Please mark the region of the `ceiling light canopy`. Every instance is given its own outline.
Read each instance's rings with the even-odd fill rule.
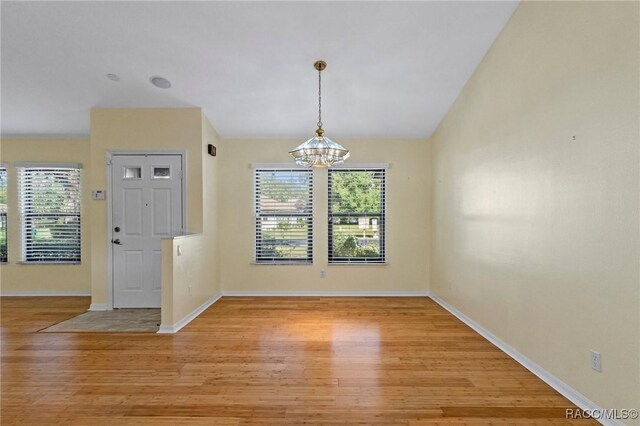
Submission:
[[[297,164],[309,167],[317,167],[324,168],[344,162],[350,156],[349,151],[339,144],[324,136],[324,130],[322,129],[321,108],[321,73],[327,66],[326,62],[319,60],[314,63],[314,67],[318,72],[318,121],[317,125],[316,136],[303,143],[290,152]]]

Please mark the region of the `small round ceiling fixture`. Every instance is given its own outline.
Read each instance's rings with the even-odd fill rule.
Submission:
[[[162,89],[167,89],[171,87],[171,82],[165,78],[164,78],[160,76],[154,76],[150,78],[150,82],[155,86]]]
[[[120,81],[121,79],[117,74],[111,73],[107,73],[106,76],[109,80],[116,82]]]

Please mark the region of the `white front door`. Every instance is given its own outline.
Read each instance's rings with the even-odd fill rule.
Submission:
[[[178,234],[183,230],[182,205],[182,159],[180,155],[114,155],[111,161],[112,183],[112,219],[111,240],[112,244],[114,308],[158,308],[161,304],[161,238]]]

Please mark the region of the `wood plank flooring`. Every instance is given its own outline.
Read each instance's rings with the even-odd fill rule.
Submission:
[[[2,425],[130,425],[367,424],[412,425],[435,424],[596,424],[588,421],[568,421],[564,409],[575,407],[559,394],[428,298],[275,298],[224,297],[176,335],[36,332],[88,309],[88,297],[1,298],[1,409]]]

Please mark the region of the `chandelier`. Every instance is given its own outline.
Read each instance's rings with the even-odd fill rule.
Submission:
[[[321,73],[327,66],[326,62],[319,60],[314,63],[314,67],[318,72],[318,118],[316,136],[308,140],[294,149],[289,153],[293,156],[296,163],[303,166],[324,168],[344,162],[350,155],[348,150],[328,138],[324,136],[324,130],[322,129],[321,108]]]

